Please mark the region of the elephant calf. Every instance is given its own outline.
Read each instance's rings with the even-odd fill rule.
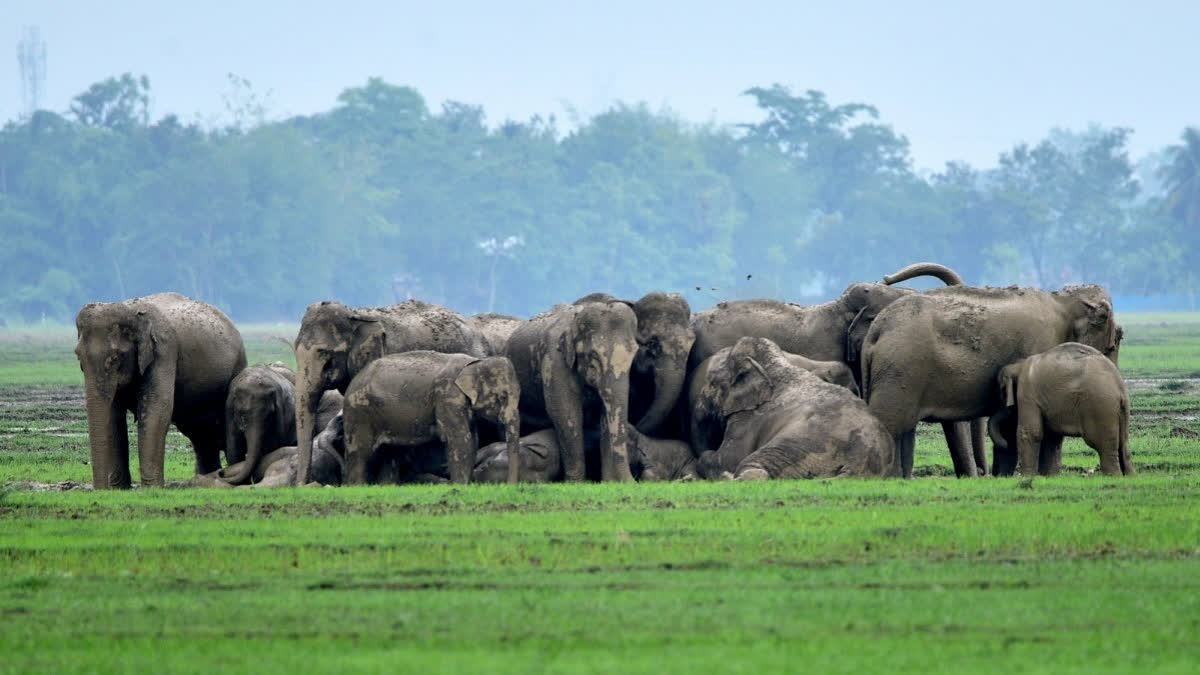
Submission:
[[[505,357],[480,358],[466,354],[448,354],[421,350],[383,356],[373,361],[354,377],[346,391],[344,414],[346,456],[343,480],[346,485],[365,483],[368,462],[376,451],[386,446],[445,446],[449,476],[453,482],[468,482],[474,467],[478,443],[477,422],[486,421],[502,428],[510,455],[517,456],[520,422],[518,407],[520,387],[511,362]],[[518,482],[519,464],[509,467],[509,482]]]
[[[994,444],[993,474],[1010,475],[1014,469],[1025,475],[1057,473],[1061,467],[1061,443],[1064,436],[1080,437],[1099,454],[1101,472],[1110,475],[1132,475],[1134,471],[1128,447],[1128,431],[1130,404],[1124,381],[1116,365],[1100,351],[1084,344],[1069,342],[1004,366],[997,375],[997,387],[1006,407],[990,418],[989,431]]]
[[[638,481],[684,480],[697,478],[694,457],[689,446],[683,442],[653,438],[641,433],[631,424],[627,424],[627,438],[629,443],[631,472]],[[561,449],[554,429],[546,429],[521,437],[519,446],[520,474],[524,482],[551,482],[564,480]],[[509,469],[509,456],[505,443],[497,442],[480,448],[472,477],[476,482],[503,483]],[[585,434],[588,454],[593,455],[599,451],[599,434]]]
[[[267,455],[278,448],[297,445],[297,432],[295,402],[295,372],[279,362],[270,365],[256,364],[245,369],[232,380],[225,404],[226,456],[229,465],[219,476],[228,483],[238,485],[254,479],[260,479],[266,464],[260,467]],[[317,413],[318,428],[324,428],[342,409],[342,396],[334,389],[322,394]]]
[[[719,449],[703,451],[698,462],[700,474],[708,479],[730,475],[744,479],[787,477],[802,478],[842,476],[893,476],[895,445],[885,426],[869,412],[865,403],[845,388],[827,383],[790,361],[787,354],[769,339],[747,337],[712,357],[721,361],[711,364],[699,386],[695,409],[712,420],[694,420],[695,429],[724,428]]]

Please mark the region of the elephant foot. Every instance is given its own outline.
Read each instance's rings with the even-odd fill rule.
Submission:
[[[770,478],[769,474],[764,469],[758,468],[748,468],[743,470],[737,475],[736,480],[749,481],[753,481],[766,480]]]
[[[731,472],[727,471],[722,471],[717,478],[720,480],[734,480],[735,476]]]

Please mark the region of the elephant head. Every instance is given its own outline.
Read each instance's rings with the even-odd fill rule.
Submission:
[[[293,444],[296,440],[296,420],[293,383],[277,366],[256,365],[243,370],[231,383],[225,406],[226,425],[226,455],[228,464],[241,463],[231,474],[221,476],[230,483],[241,484],[249,479],[265,453],[280,447]]]
[[[625,425],[628,415],[630,374],[637,351],[637,320],[633,310],[628,304],[620,302],[586,302],[576,307],[562,326],[558,346],[567,367],[578,375],[586,385],[595,390],[604,407],[601,448],[601,473],[605,480],[619,479],[633,480],[629,469]],[[582,457],[563,457],[568,476],[576,461],[579,475],[583,474]]]
[[[169,327],[153,306],[140,307],[126,303],[92,303],[84,306],[76,316],[78,340],[75,349],[84,377],[94,484],[95,488],[130,486],[126,410],[137,410],[138,384],[158,362],[174,366],[173,354],[167,354],[174,346]]]
[[[299,450],[299,473],[301,482],[307,481],[312,452],[312,439],[317,431],[316,416],[323,392],[332,388],[344,392],[354,374],[371,361],[387,352],[387,334],[379,318],[369,313],[353,309],[339,303],[326,301],[309,306],[303,319],[294,346],[297,362],[296,390],[297,442]]]
[[[473,413],[478,417],[502,427],[508,457],[518,458],[520,439],[520,418],[518,407],[520,396],[520,386],[512,363],[504,356],[493,356],[474,361],[461,368],[453,381],[452,391],[446,393],[451,396],[465,396]],[[448,463],[452,478],[469,477],[475,465],[475,458],[473,454],[469,457],[448,456]],[[519,479],[520,461],[513,461],[508,463],[508,481],[515,484]]]
[[[1068,310],[1072,317],[1071,330],[1066,340],[1084,344],[1095,348],[1107,357],[1114,365],[1118,365],[1120,343],[1123,336],[1123,329],[1116,323],[1109,294],[1100,286],[1089,284],[1066,287],[1054,294],[1068,299]]]

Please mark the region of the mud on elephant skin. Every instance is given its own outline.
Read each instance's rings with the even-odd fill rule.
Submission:
[[[468,318],[484,341],[487,356],[503,355],[505,346],[510,336],[523,321],[519,318],[514,316],[491,312],[473,315]]]
[[[164,458],[167,429],[172,422],[194,447],[197,475],[220,469],[220,453],[225,443],[224,404],[230,383],[247,364],[242,337],[229,318],[213,306],[175,293],[161,293],[114,303],[90,303],[76,314],[78,340],[75,350],[83,373],[94,486],[99,489],[131,487],[126,412],[133,412],[137,420],[139,467],[142,486],[164,485]]]
[[[235,486],[244,483],[260,472],[257,465],[268,453],[277,448],[297,445],[295,398],[295,373],[285,365],[279,362],[270,365],[258,364],[248,367],[234,378],[225,404],[226,455],[229,466],[219,475]],[[316,428],[322,429],[341,411],[342,395],[334,389],[323,393],[318,407]]]
[[[779,347],[765,338],[742,338],[730,349],[721,362],[708,369],[700,397],[708,414],[719,416],[724,432],[719,449],[705,451],[699,458],[699,473],[706,478],[733,476],[740,479],[894,475],[894,443],[886,428],[870,414],[865,403],[845,388],[827,383],[791,362]]]
[[[898,442],[902,475],[911,477],[914,431],[919,421],[943,422],[957,476],[979,475],[976,457],[959,434],[950,432],[952,423],[988,416],[1002,408],[1002,402],[995,389],[995,378],[1003,366],[1066,342],[1079,342],[1095,348],[1116,363],[1121,333],[1113,316],[1111,298],[1100,286],[1083,285],[1052,292],[1029,288],[948,288],[899,299],[881,312],[866,335],[863,354],[863,393],[871,409]]]
[[[463,353],[478,357],[487,356],[488,348],[476,325],[458,313],[443,307],[410,299],[404,303],[380,308],[354,308],[328,301],[312,304],[307,309],[294,344],[298,366],[297,379],[297,426],[301,476],[308,476],[311,459],[311,439],[318,429],[315,419],[322,391],[334,389],[345,393],[350,381],[372,361],[382,355],[418,350],[428,350],[443,353]]]
[[[598,426],[603,433],[600,448],[602,480],[633,480],[629,465],[625,427],[628,416],[630,372],[637,352],[637,318],[629,305],[620,301],[602,300],[556,306],[522,323],[508,340],[505,353],[512,363],[520,383],[522,424],[527,431],[554,427],[563,455],[565,480],[582,480],[586,478],[584,431]]]
[[[997,393],[1003,397],[1005,407],[991,417],[989,429],[994,445],[994,474],[1009,475],[1015,470],[1025,475],[1053,475],[1061,470],[1061,446],[1063,436],[1081,437],[1099,455],[1101,472],[1108,475],[1131,475],[1135,472],[1128,446],[1130,404],[1124,381],[1117,367],[1099,351],[1086,345],[1070,342],[1004,366],[997,377]]]
[[[354,485],[365,483],[368,462],[379,450],[389,447],[411,448],[428,444],[445,447],[449,474],[453,482],[466,482],[470,480],[478,445],[478,423],[489,423],[499,427],[512,454],[516,454],[520,425],[518,403],[521,395],[520,386],[509,359],[498,356],[480,358],[467,354],[445,354],[432,351],[421,350],[383,356],[368,364],[351,382],[344,403],[345,445],[346,449],[344,483]],[[517,482],[519,465],[513,464],[509,482]]]

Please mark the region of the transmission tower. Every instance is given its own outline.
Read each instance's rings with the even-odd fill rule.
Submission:
[[[25,116],[30,116],[40,108],[46,77],[46,46],[40,35],[38,26],[25,26],[23,30],[23,35],[17,47],[17,55],[22,81],[22,100]]]

